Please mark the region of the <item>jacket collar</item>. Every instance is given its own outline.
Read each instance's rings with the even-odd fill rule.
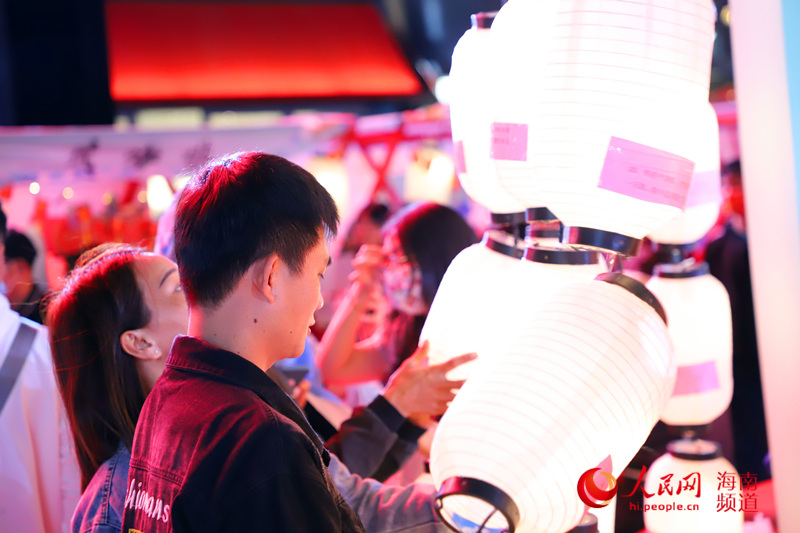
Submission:
[[[306,434],[318,450],[326,466],[329,462],[329,454],[318,436],[311,427],[302,411],[290,397],[266,374],[258,367],[249,361],[234,353],[224,350],[193,337],[181,335],[175,338],[166,363],[167,368],[203,375],[215,380],[224,381],[249,390],[253,392],[274,409],[297,424]]]

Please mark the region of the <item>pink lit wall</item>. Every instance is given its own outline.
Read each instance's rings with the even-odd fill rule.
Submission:
[[[800,218],[798,214],[798,163],[795,156],[800,138],[800,40],[796,26],[800,21],[800,7],[795,0],[730,0],[733,54],[747,220],[747,227],[762,380],[778,518],[778,531],[783,532],[797,531],[800,523],[800,507],[796,504],[800,491],[800,418],[797,410],[800,403]]]

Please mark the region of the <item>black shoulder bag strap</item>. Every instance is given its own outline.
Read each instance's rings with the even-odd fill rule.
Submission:
[[[3,408],[15,384],[27,358],[37,333],[36,329],[23,322],[21,322],[3,365],[0,368],[0,413],[2,413]]]

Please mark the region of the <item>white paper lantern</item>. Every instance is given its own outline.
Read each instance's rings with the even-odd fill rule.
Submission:
[[[440,284],[420,335],[420,342],[427,340],[429,344],[428,360],[430,364],[442,363],[462,354],[475,352],[479,355],[479,359],[453,369],[447,376],[451,379],[467,379],[481,363],[481,355],[498,340],[500,332],[492,325],[513,319],[513,310],[504,307],[507,273],[518,263],[523,252],[522,248],[515,246],[513,237],[491,229],[485,233],[482,241],[465,249],[453,259]]]
[[[730,300],[723,284],[711,275],[706,262],[686,269],[677,270],[673,265],[656,265],[653,276],[647,283],[647,287],[659,299],[670,319],[669,332],[675,349],[677,369],[677,378],[673,394],[662,415],[662,421],[671,425],[701,425],[710,423],[721,415],[729,406],[733,392],[732,365],[732,330]]]
[[[736,470],[721,454],[719,444],[710,441],[686,439],[668,443],[668,453],[656,460],[647,471],[644,486],[646,493],[642,503],[650,507],[643,511],[647,533],[738,533],[743,531],[743,514],[741,508],[740,478]],[[678,495],[678,485],[682,488]]]
[[[450,73],[450,82],[453,88],[450,106],[450,113],[456,171],[463,189],[473,200],[489,209],[493,213],[524,212],[524,206],[500,185],[494,163],[489,156],[491,135],[492,107],[495,97],[492,83],[496,65],[489,46],[489,30],[495,13],[480,13],[472,16],[472,26],[460,39],[454,48]]]
[[[712,228],[718,219],[721,201],[719,129],[716,113],[710,103],[704,106],[702,114],[697,117],[697,128],[685,132],[694,139],[696,151],[692,158],[695,163],[694,171],[684,211],[664,225],[657,229],[648,236],[651,241],[663,244],[685,244],[698,242]]]
[[[501,124],[511,147],[500,150],[510,157],[532,162],[534,173],[521,172],[514,176],[500,172],[500,182],[518,199],[531,198],[551,209],[566,227],[564,241],[633,254],[638,253],[638,241],[677,215],[683,209],[693,170],[693,145],[690,133],[702,106],[706,105],[714,31],[713,6],[705,0],[682,0],[655,4],[649,0],[614,2],[559,1],[530,2],[528,17],[505,17],[502,8],[490,32],[498,37],[498,55],[527,50],[518,68],[529,71],[528,84],[519,89],[529,101],[516,122]],[[532,19],[549,24],[536,52],[512,43],[529,43]],[[503,146],[501,137],[492,145]],[[501,31],[513,37],[500,38]]]
[[[535,126],[536,101],[532,97],[533,90],[538,87],[545,62],[545,46],[554,29],[556,0],[533,2],[526,0],[509,0],[499,11],[490,30],[490,58],[493,66],[492,75],[485,77],[483,83],[490,83],[489,100],[492,112],[489,117],[489,153],[501,186],[511,194],[525,207],[541,207],[544,203],[536,196],[532,187],[513,189],[505,184],[510,181],[521,181],[527,183],[536,178],[533,163],[528,156],[530,132]]]
[[[547,304],[550,299],[562,289],[574,283],[590,281],[607,270],[597,253],[570,249],[564,246],[550,247],[543,245],[533,245],[525,248],[522,260],[516,262],[506,275],[506,286],[503,292],[505,296],[503,306],[511,309],[511,318],[501,325],[501,337],[509,339],[517,328],[524,327],[530,316]]]
[[[577,524],[586,510],[577,493],[576,484],[584,472],[601,465],[617,477],[644,442],[668,400],[675,376],[674,356],[659,301],[640,283],[622,274],[606,273],[591,281],[574,283],[558,293],[520,329],[513,342],[482,373],[471,376],[440,422],[431,450],[431,471],[439,492],[440,515],[449,523],[470,523],[522,533],[563,533]]]

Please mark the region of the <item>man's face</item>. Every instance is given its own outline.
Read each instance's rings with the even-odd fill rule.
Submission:
[[[300,272],[296,273],[287,270],[287,275],[283,277],[279,291],[276,295],[281,301],[280,319],[287,348],[286,357],[291,358],[300,356],[304,349],[306,336],[310,333],[310,328],[314,323],[314,312],[322,307],[323,303],[320,287],[322,277],[330,261],[330,256],[326,241],[320,230],[320,237],[316,245],[307,253],[304,263]]]

